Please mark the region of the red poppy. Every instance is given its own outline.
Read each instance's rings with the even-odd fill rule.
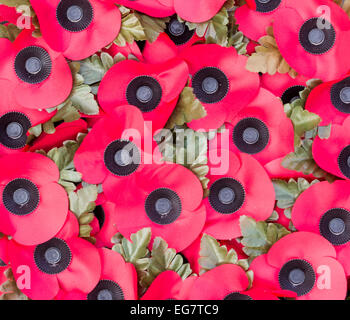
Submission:
[[[128,43],[127,42],[125,46],[119,46],[114,43],[112,43],[110,47],[108,49],[104,48],[102,50],[103,52],[107,52],[108,53],[113,57],[120,53],[121,54],[125,57],[128,58],[130,54],[134,56],[140,61],[144,60],[143,59],[142,54],[138,45],[136,41],[131,42],[133,43]]]
[[[301,75],[299,75],[294,79],[287,74],[283,74],[277,73],[274,75],[270,75],[266,73],[261,76],[261,85],[263,88],[268,90],[276,96],[281,98],[283,104],[291,103],[295,100],[300,98],[299,93],[306,88],[306,82],[308,79]]]
[[[114,4],[99,0],[30,0],[32,6],[38,18],[40,24],[42,35],[51,48],[59,52],[62,52],[65,57],[72,60],[79,60],[87,58],[97,51],[111,43],[118,35],[121,25],[121,15],[119,10]]]
[[[12,236],[15,241],[24,245],[33,245],[41,243],[50,239],[60,230],[66,219],[68,211],[68,198],[66,192],[57,182],[59,178],[59,171],[54,162],[48,158],[39,154],[31,153],[22,153],[18,154],[5,156],[0,158],[0,166],[2,169],[0,173],[0,185],[1,201],[0,206],[1,228],[1,232]]]
[[[349,199],[350,181],[343,181],[339,180],[331,184],[327,182],[318,183],[312,186],[300,195],[295,204],[292,211],[292,221],[297,230],[313,232],[321,235],[333,244],[337,253],[337,259],[343,266],[347,275],[350,276],[350,263],[348,258],[350,250],[350,232],[348,229],[350,225],[350,203]]]
[[[326,126],[330,124],[336,124],[341,125],[344,121],[349,115],[350,111],[349,107],[350,99],[350,78],[348,74],[347,76],[340,79],[320,84],[312,90],[306,102],[305,109],[311,112],[318,114],[322,120],[320,124],[322,126]]]
[[[206,212],[203,204],[202,206],[203,190],[200,182],[193,173],[181,165],[168,163],[160,165],[159,164],[145,166],[142,170],[141,174],[132,176],[132,182],[128,181],[128,185],[122,180],[114,180],[112,184],[108,184],[104,191],[108,198],[113,200],[116,204],[115,213],[115,223],[120,233],[125,237],[130,239],[130,235],[138,231],[143,228],[150,227],[152,232],[152,240],[156,237],[161,237],[168,243],[169,247],[181,251],[191,244],[198,236],[202,230],[205,222]],[[122,192],[127,188],[130,189],[130,185],[134,186],[129,193]]]
[[[15,7],[9,7],[5,5],[0,5],[0,23],[5,25],[9,23],[11,23],[17,25],[18,18],[22,15],[18,13],[17,12]]]
[[[153,132],[164,127],[174,108],[178,98],[188,79],[188,69],[186,64],[179,59],[173,59],[165,63],[159,64],[146,64],[132,60],[122,61],[111,68],[104,77],[100,85],[98,92],[98,99],[102,108],[108,113],[118,109],[122,105],[129,104],[138,107],[143,113],[144,120],[152,123],[152,130]],[[114,90],[117,86],[118,90]]]
[[[347,117],[342,125],[338,125],[336,124],[332,125],[330,137],[327,139],[321,139],[317,136],[314,141],[312,151],[314,159],[319,166],[326,171],[336,176],[340,177],[344,179],[350,179],[350,134],[348,129],[350,124],[350,117]]]
[[[109,249],[101,248],[99,252],[101,260],[101,267],[102,267],[100,279],[96,286],[91,292],[87,293],[76,291],[67,292],[61,291],[55,300],[137,300],[137,275],[133,264],[125,262],[123,258],[120,254]]]
[[[25,151],[28,133],[28,130],[32,127],[45,122],[51,118],[55,113],[49,113],[45,110],[41,111],[32,109],[28,109],[17,106],[18,107],[13,107],[12,96],[8,95],[11,90],[12,85],[9,81],[0,79],[0,155],[10,154]]]
[[[8,236],[2,235],[0,239],[0,272],[2,272],[8,267],[9,261],[9,241],[7,237]]]
[[[33,152],[37,150],[41,150],[48,151],[53,148],[62,146],[65,141],[70,140],[75,140],[79,133],[87,133],[87,124],[84,120],[80,119],[72,122],[66,122],[61,124],[57,126],[54,134],[48,134],[44,132],[35,140],[33,144],[30,148],[29,151]]]
[[[245,215],[250,216],[259,221],[269,218],[274,208],[275,194],[273,186],[270,179],[261,165],[252,156],[241,153],[235,153],[221,149],[220,162],[216,163],[219,155],[220,150],[211,150],[208,154],[210,172],[207,176],[210,180],[208,186],[210,192],[208,198],[204,199],[204,203],[207,210],[207,219],[203,232],[222,240],[228,240],[242,236],[239,221],[240,216]]]
[[[133,0],[107,0],[124,6],[141,12],[153,17],[166,17],[170,16],[174,14],[173,1],[171,0],[141,0],[137,1]]]
[[[13,43],[5,38],[0,39],[0,46],[2,49],[0,52],[0,78],[11,81],[11,85],[7,94],[15,107],[19,106],[24,108],[39,109],[44,109],[54,107],[65,101],[72,89],[72,77],[70,69],[63,55],[50,49],[42,38],[35,38],[31,36],[32,30],[23,30]]]
[[[289,65],[299,73],[307,77],[320,79],[324,81],[328,81],[336,79],[346,74],[350,68],[350,62],[344,53],[350,51],[350,22],[348,17],[342,8],[331,1],[319,0],[314,0],[310,1],[300,1],[301,8],[295,6],[288,8],[282,8],[278,10],[278,15],[274,15],[274,33],[279,50]],[[320,5],[326,5],[329,12],[329,18],[321,9]]]
[[[173,271],[165,271],[158,275],[152,283],[146,292],[143,296],[141,300],[185,300],[188,291],[191,287],[196,278],[197,277],[192,276],[183,281],[177,273]]]
[[[292,123],[287,117],[284,112],[282,103],[277,97],[265,89],[261,88],[258,96],[247,106],[240,111],[230,122],[226,124],[226,130],[229,130],[229,147],[232,152],[242,152],[250,154],[263,165],[267,164],[271,161],[284,156],[294,151],[294,131]],[[210,146],[219,147],[223,145],[226,134],[218,133],[214,139],[210,141]]]
[[[96,207],[94,211],[95,218],[94,225],[94,231],[92,234],[96,239],[96,246],[100,248],[101,247],[105,247],[110,248],[114,245],[111,241],[113,236],[118,233],[117,226],[115,221],[116,209],[116,204],[107,200],[103,193],[98,195],[96,202]],[[95,222],[97,222],[97,226],[95,226]]]
[[[336,259],[336,252],[333,246],[324,238],[314,233],[306,232],[295,232],[284,237],[273,245],[267,254],[264,254],[254,259],[250,266],[254,273],[254,282],[257,286],[273,290],[289,290],[297,293],[297,300],[340,300],[345,299],[347,290],[347,282],[344,270],[340,263]]]
[[[101,271],[101,263],[98,251],[91,243],[78,237],[79,233],[79,227],[78,222],[73,213],[69,213],[66,223],[60,231],[51,239],[36,246],[22,246],[11,240],[9,247],[11,265],[16,271],[19,266],[26,266],[30,269],[31,283],[30,288],[23,288],[21,291],[31,299],[40,300],[52,299],[59,294],[60,290],[69,291],[79,290],[86,293],[91,292],[95,287],[100,279]],[[14,273],[16,281],[21,274]]]
[[[153,42],[146,41],[144,48],[142,52],[143,56],[145,62],[155,64],[165,62],[178,56],[186,49],[196,43],[205,39],[200,37],[195,33],[195,30],[189,30],[187,26],[183,23],[179,22],[176,18],[171,20],[167,25],[167,30],[163,33],[159,34],[158,38]],[[172,27],[175,23],[177,25]],[[176,28],[177,26],[178,30]]]
[[[197,98],[200,100],[207,112],[207,116],[201,119],[190,122],[189,127],[195,130],[202,129],[207,131],[219,128],[224,122],[238,113],[241,108],[245,106],[253,100],[259,91],[259,78],[258,74],[249,72],[245,68],[247,57],[238,55],[234,47],[225,48],[215,44],[203,44],[193,46],[184,51],[182,55],[189,67],[189,71],[192,78],[191,85]]]
[[[164,0],[169,2],[173,2],[174,8],[177,14],[184,20],[196,23],[199,23],[207,21],[214,17],[220,10],[226,1],[227,0],[213,0],[209,1],[205,0]]]

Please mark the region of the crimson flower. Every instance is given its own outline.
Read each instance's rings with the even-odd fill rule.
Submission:
[[[63,55],[51,49],[42,38],[35,38],[31,36],[32,30],[22,30],[13,43],[9,40],[4,38],[0,39],[0,46],[2,49],[0,52],[0,78],[10,81],[11,85],[8,88],[7,94],[14,107],[18,106],[23,108],[38,109],[44,109],[56,106],[65,101],[72,89],[72,76],[68,65]]]
[[[194,89],[194,93],[203,105],[207,113],[205,117],[198,120],[194,120],[187,125],[194,130],[203,129],[207,131],[219,128],[223,123],[233,117],[245,106],[253,100],[258,93],[259,89],[259,76],[246,70],[245,65],[246,65],[247,57],[238,54],[234,48],[225,48],[215,44],[199,44],[191,47],[184,51],[182,56],[188,65],[191,78],[191,85]]]
[[[97,51],[111,43],[117,36],[119,32],[121,24],[121,15],[119,10],[114,4],[99,0],[30,0],[32,6],[38,18],[40,25],[40,29],[44,38],[52,49],[62,53],[67,58],[73,60],[79,60],[87,58]]]
[[[79,237],[79,227],[78,222],[73,213],[69,213],[66,222],[60,231],[51,239],[35,246],[23,246],[14,241],[10,241],[9,248],[11,265],[15,271],[20,266],[27,266],[30,270],[31,280],[31,284],[30,288],[23,288],[21,291],[31,299],[42,300],[52,299],[59,294],[61,290],[66,291],[70,291],[79,290],[85,293],[91,292],[97,284],[100,278],[101,272],[101,263],[98,251],[91,243]],[[14,274],[16,281],[20,275],[15,272]]]
[[[220,164],[215,163],[220,150],[210,150],[208,155],[209,163],[209,173],[207,176],[209,179],[209,196],[203,201],[207,211],[207,220],[203,232],[222,240],[228,240],[242,236],[239,221],[240,216],[245,215],[251,216],[257,220],[266,220],[271,214],[274,208],[275,194],[271,181],[264,169],[252,156],[241,153],[235,153],[221,149]],[[215,172],[220,166],[226,170],[221,169],[218,173]]]
[[[170,16],[174,14],[173,1],[171,0],[136,0],[138,1],[132,0],[108,0],[109,2],[113,2],[124,6],[141,12],[153,17],[166,17]]]
[[[1,199],[0,206],[1,232],[12,236],[15,241],[24,245],[35,245],[46,241],[53,237],[62,227],[66,219],[68,211],[68,198],[66,192],[57,182],[59,178],[59,171],[54,162],[48,158],[39,154],[33,153],[23,153],[0,157],[0,166],[2,169],[0,173],[0,189]]]
[[[250,266],[254,273],[254,283],[260,287],[273,290],[285,290],[294,291],[297,295],[297,300],[340,300],[345,299],[347,290],[347,282],[345,273],[343,267],[336,259],[336,252],[333,246],[324,238],[314,233],[306,232],[295,232],[284,237],[273,245],[267,254],[261,255],[254,259]]]

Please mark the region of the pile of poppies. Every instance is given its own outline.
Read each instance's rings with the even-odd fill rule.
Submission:
[[[0,299],[69,300],[270,300],[289,299],[306,300],[347,299],[347,278],[350,274],[350,60],[347,55],[350,49],[350,0],[82,0],[0,0]]]

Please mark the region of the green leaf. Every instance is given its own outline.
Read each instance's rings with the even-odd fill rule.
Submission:
[[[303,109],[301,106],[296,106],[292,111],[290,118],[293,124],[294,128],[296,134],[300,137],[307,131],[311,130],[317,127],[320,122],[321,122],[321,118],[316,114]]]
[[[166,28],[166,23],[170,21],[170,18],[158,18],[150,17],[150,16],[139,13],[135,13],[142,26],[145,36],[145,38],[139,39],[136,40],[147,40],[151,42],[153,42],[158,38],[159,34],[163,32]]]
[[[151,238],[151,228],[145,228],[135,233],[130,236],[131,241],[127,240],[126,238],[122,238],[121,242],[114,245],[112,249],[117,252],[123,256],[126,262],[130,262],[134,265],[138,273],[140,279],[143,277],[150,264],[149,252],[148,248]]]
[[[102,52],[100,56],[95,54],[88,58],[80,61],[80,68],[79,73],[83,76],[85,84],[91,85],[100,82],[108,70],[114,65],[114,61],[112,56],[105,52]]]
[[[192,270],[189,263],[184,263],[182,256],[175,253],[177,252],[173,249],[168,248],[168,244],[161,238],[158,237],[154,239],[153,246],[151,254],[150,263],[147,272],[141,279],[140,283],[143,288],[148,288],[155,278],[161,273],[168,270],[175,271],[180,275],[183,280],[192,274]]]
[[[68,194],[70,206],[70,211],[71,211],[79,218],[82,214],[91,212],[94,210],[95,206],[95,202],[98,194],[96,185],[91,185],[87,186],[80,189],[75,192],[71,192]]]
[[[124,46],[128,43],[132,43],[136,40],[147,40],[144,28],[140,20],[139,16],[135,13],[130,13],[128,14],[122,18],[122,22],[121,29],[119,33],[117,38],[114,41],[115,44],[119,46]]]
[[[228,251],[226,246],[221,246],[218,241],[214,238],[204,233],[201,240],[200,251],[200,257],[198,261],[201,267],[200,274],[202,274],[212,269],[223,264],[238,264],[238,259],[237,254],[233,248]]]
[[[193,87],[185,87],[182,91],[176,106],[166,125],[166,128],[171,129],[175,127],[176,125],[180,126],[193,120],[201,119],[207,115],[206,111],[202,104],[196,97],[193,92]]]
[[[2,4],[9,7],[17,7],[23,5],[30,6],[30,4],[29,0],[0,0],[0,4]]]
[[[240,225],[243,238],[242,237],[241,243],[244,247],[243,246],[243,250],[250,258],[254,258],[262,254],[267,253],[271,246],[280,239],[286,235],[290,233],[288,230],[281,225],[276,223],[269,223],[262,221],[257,222],[253,218],[246,216],[240,216]]]

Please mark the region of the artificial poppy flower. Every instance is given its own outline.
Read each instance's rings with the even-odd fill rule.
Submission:
[[[127,182],[122,180],[112,180],[103,188],[105,193],[109,199],[116,203],[115,214],[115,223],[120,233],[129,240],[131,235],[144,228],[151,228],[152,236],[151,243],[155,237],[161,237],[168,243],[169,247],[181,251],[191,244],[199,235],[203,228],[206,216],[206,211],[204,205],[202,205],[203,191],[202,186],[198,178],[189,170],[181,165],[170,163],[146,165],[140,174],[131,176],[132,180]],[[128,188],[130,192],[122,192]]]
[[[350,124],[350,117],[347,117],[342,125],[338,125],[336,124],[332,125],[330,137],[327,139],[322,139],[317,136],[314,141],[312,149],[313,157],[316,163],[324,170],[336,176],[340,177],[344,179],[350,179],[350,133],[348,129]]]
[[[17,12],[15,7],[9,7],[5,5],[1,5],[0,3],[0,24],[4,24],[5,25],[9,23],[11,23],[17,25],[18,18],[22,15],[18,13]]]
[[[6,235],[0,235],[0,272],[2,272],[8,267],[9,261],[9,241]]]
[[[109,249],[103,248],[98,250],[101,258],[101,274],[100,279],[95,288],[91,292],[87,293],[76,291],[65,292],[61,291],[55,299],[58,300],[137,300],[137,275],[133,264],[125,262],[122,256],[118,253]]]
[[[203,129],[207,131],[217,129],[226,121],[234,116],[242,108],[252,101],[258,93],[259,89],[259,78],[258,74],[247,71],[245,67],[247,60],[246,56],[238,55],[234,47],[225,48],[215,44],[200,44],[191,47],[183,52],[182,57],[188,64],[191,77],[191,85],[197,98],[203,105],[207,113],[205,117],[198,120],[194,120],[187,125],[194,130]]]
[[[121,25],[121,15],[119,10],[114,4],[99,0],[30,0],[32,6],[38,18],[42,35],[52,49],[62,53],[67,58],[73,60],[79,60],[87,58],[97,51],[111,43],[118,35]]]
[[[208,157],[209,173],[207,176],[209,180],[208,186],[209,192],[209,196],[203,201],[207,210],[207,220],[203,232],[221,240],[228,240],[242,236],[239,221],[240,216],[245,215],[250,216],[259,221],[264,220],[270,217],[274,207],[275,199],[275,192],[271,181],[264,169],[252,156],[241,153],[236,154],[227,150],[214,150],[209,150]]]
[[[294,131],[292,123],[287,117],[284,112],[283,106],[280,100],[267,90],[261,88],[258,95],[249,105],[244,108],[228,123],[224,126],[229,132],[229,147],[232,152],[243,152],[251,155],[263,165],[278,158],[283,157],[294,151]],[[210,141],[210,146],[219,147],[223,145],[226,134],[218,133],[214,139]]]
[[[110,68],[102,80],[98,92],[98,100],[102,108],[108,113],[118,109],[121,106],[127,104],[138,107],[143,113],[144,120],[152,124],[152,133],[157,130],[163,128],[172,113],[182,89],[184,88],[188,79],[188,69],[186,63],[179,59],[173,59],[161,64],[147,64],[131,60],[123,61]]]
[[[142,52],[144,60],[148,63],[159,63],[167,61],[180,55],[182,51],[196,43],[206,39],[198,36],[195,29],[191,30],[188,27],[185,23],[178,20],[176,16],[172,16],[170,20],[166,25],[165,32],[159,34],[156,40],[153,42],[146,41]]]
[[[179,274],[173,271],[164,271],[156,277],[144,295],[143,295],[141,300],[185,300],[187,295],[188,290],[190,289],[194,282],[196,277],[192,276],[183,281]]]
[[[69,67],[63,55],[51,49],[42,38],[36,38],[31,36],[32,30],[22,30],[13,43],[9,40],[4,38],[0,39],[0,47],[2,48],[0,52],[0,78],[10,81],[11,85],[6,95],[9,95],[14,108],[18,106],[25,108],[36,109],[45,109],[54,107],[65,101],[72,89],[72,75]]]
[[[89,242],[79,237],[79,224],[74,214],[70,212],[64,225],[60,231],[53,237],[49,240],[35,246],[23,246],[14,241],[10,242],[9,247],[10,259],[12,267],[16,270],[20,266],[28,266],[30,270],[31,280],[31,284],[30,288],[23,288],[22,292],[30,298],[37,300],[43,300],[52,299],[59,294],[60,290],[69,291],[79,290],[85,293],[91,292],[95,287],[100,279],[101,271],[101,262],[98,249]],[[16,280],[22,274],[14,274]]]
[[[74,157],[74,162],[76,170],[81,173],[84,181],[93,184],[102,184],[104,192],[108,200],[114,199],[114,184],[123,181],[129,187],[134,175],[143,175],[142,171],[144,167],[160,158],[160,152],[155,146],[156,143],[145,126],[141,111],[133,106],[128,105],[116,108],[116,110],[100,119],[93,127],[81,144]]]
[[[132,43],[126,43],[125,46],[119,46],[114,43],[113,43],[108,47],[110,48],[103,48],[102,51],[107,53],[114,57],[118,54],[122,54],[123,56],[127,58],[131,55],[135,57],[140,61],[142,61],[143,57],[139,47],[137,44],[137,41],[133,41]]]
[[[95,244],[98,248],[103,247],[111,248],[114,245],[111,241],[113,236],[118,233],[118,230],[114,218],[116,214],[116,204],[112,202],[107,200],[103,193],[100,193],[96,201],[96,207],[94,211],[95,218],[93,222],[94,227],[93,228],[94,232],[90,233],[96,240]],[[97,226],[95,226],[95,222],[97,222]]]
[[[205,22],[209,20],[215,16],[220,10],[226,1],[226,0],[177,0],[170,0],[173,4],[176,13],[184,20],[191,22],[198,23]],[[164,1],[170,1],[166,0]]]
[[[278,9],[278,14],[275,15],[273,25],[275,38],[279,49],[282,55],[289,65],[300,74],[310,78],[316,78],[325,81],[330,81],[339,78],[347,73],[350,68],[350,62],[344,53],[350,51],[350,21],[347,15],[342,8],[331,1],[319,0],[312,0],[308,1],[300,1],[301,7],[287,8]],[[321,5],[326,5],[329,12],[329,19],[325,15],[320,9]]]
[[[345,299],[347,290],[347,282],[345,273],[343,267],[336,259],[336,252],[333,246],[324,238],[314,233],[306,232],[295,232],[284,237],[277,242],[272,246],[267,254],[261,255],[254,259],[250,266],[254,273],[254,282],[257,286],[273,290],[288,290],[297,293],[297,300],[340,300]]]
[[[46,241],[53,237],[62,227],[66,219],[68,211],[68,198],[65,190],[58,184],[59,176],[59,170],[53,161],[42,155],[34,153],[21,153],[19,154],[9,155],[0,157],[0,166],[2,169],[0,173],[0,189],[1,199],[0,206],[1,232],[12,236],[15,241],[24,245],[35,245]]]
[[[60,124],[55,128],[55,132],[53,134],[49,134],[44,132],[35,140],[33,144],[30,148],[29,151],[33,152],[37,150],[43,150],[47,152],[51,149],[62,146],[65,141],[70,140],[75,140],[79,133],[87,133],[87,123],[83,119],[79,119],[71,122],[65,122]]]
[[[312,90],[308,97],[305,105],[305,109],[311,112],[318,114],[322,120],[320,124],[322,126],[326,126],[330,124],[336,124],[341,125],[350,113],[350,78],[349,75],[340,79],[320,84]]]
[[[153,17],[157,17],[159,18],[166,17],[170,16],[174,14],[173,0],[136,0],[138,1],[132,0],[108,0],[109,2],[113,2],[120,5],[139,11]]]
[[[18,106],[13,108],[13,97],[7,93],[11,91],[12,84],[9,81],[0,79],[0,155],[22,152],[26,149],[27,137],[29,135],[28,131],[30,128],[47,121],[55,114],[53,113],[49,114],[46,110],[41,111],[37,110],[24,108]]]
[[[348,259],[350,250],[350,203],[349,199],[350,185],[350,181],[343,181],[339,180],[331,184],[327,182],[318,183],[312,186],[300,195],[296,201],[292,211],[292,221],[297,230],[313,232],[321,235],[334,245],[337,255],[337,259],[343,266],[348,277],[350,274],[350,264]]]
[[[266,74],[261,75],[261,87],[267,89],[276,96],[281,98],[283,104],[290,103],[297,99],[300,99],[300,92],[306,88],[306,83],[308,79],[301,75],[297,75],[294,79],[287,74],[277,73],[273,75]]]

